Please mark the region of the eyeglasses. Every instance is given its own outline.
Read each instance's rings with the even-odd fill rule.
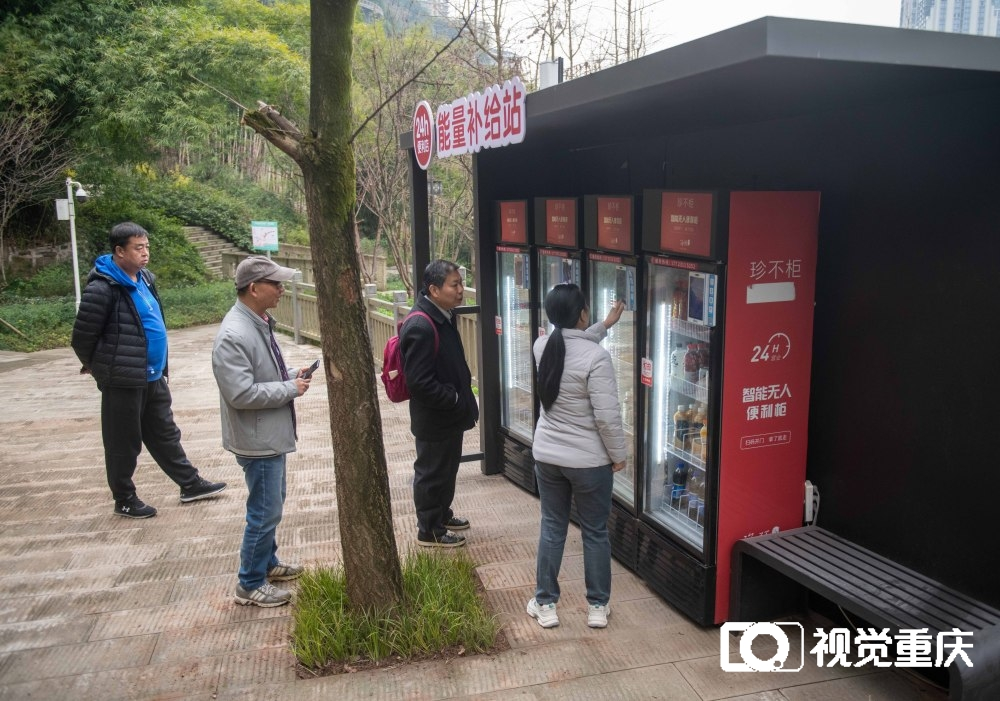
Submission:
[[[257,282],[263,283],[267,283],[275,286],[279,289],[284,289],[284,286],[282,282],[272,280],[268,279],[262,279]]]

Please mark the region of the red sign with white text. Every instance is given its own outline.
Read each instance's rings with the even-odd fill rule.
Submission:
[[[597,240],[598,248],[628,252],[632,252],[632,201],[630,197],[597,197]]]
[[[527,243],[527,202],[523,200],[515,201],[500,201],[499,206],[500,228],[500,241],[508,243],[518,243],[523,244]]]
[[[662,192],[661,209],[660,244],[662,251],[702,256],[711,256],[711,238],[713,219],[713,195],[709,193]]]
[[[426,101],[422,101],[417,104],[414,112],[412,128],[415,160],[422,170],[428,170],[433,151],[434,135],[434,121],[430,105]]]
[[[545,201],[545,244],[561,246],[576,246],[577,238],[577,210],[576,199],[550,199]]]
[[[730,196],[728,267],[727,265],[722,423],[719,479],[716,623],[728,617],[731,550],[734,543],[743,538],[802,526],[810,386],[818,218],[820,199],[818,192],[734,192]]]

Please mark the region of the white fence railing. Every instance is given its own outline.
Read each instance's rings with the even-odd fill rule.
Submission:
[[[317,342],[321,341],[315,285],[296,281],[285,284],[286,290],[273,314],[279,328],[292,334],[296,343],[302,343],[303,339]],[[381,368],[383,349],[389,338],[395,334],[398,324],[409,312],[411,308],[404,300],[400,302],[388,302],[375,296],[374,285],[367,285],[365,302],[369,335],[371,342],[371,354],[377,368]],[[477,316],[470,314],[459,314],[458,327],[474,382],[478,375],[478,345]],[[476,299],[475,289],[466,288],[466,301]]]

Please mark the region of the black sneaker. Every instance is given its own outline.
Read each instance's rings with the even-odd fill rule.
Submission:
[[[157,510],[153,507],[142,502],[138,497],[134,495],[127,499],[115,501],[114,513],[124,517],[136,519],[150,518],[157,514]]]
[[[443,525],[448,529],[452,531],[460,531],[470,529],[470,524],[469,520],[453,516]]]
[[[459,536],[447,531],[445,534],[437,536],[431,536],[428,538],[422,537],[418,535],[417,544],[424,547],[437,547],[448,548],[461,547],[466,544],[466,540],[463,536]]]
[[[180,495],[180,501],[185,503],[212,497],[217,495],[225,489],[227,485],[225,482],[213,483],[199,477],[197,482],[190,486],[182,489]]]

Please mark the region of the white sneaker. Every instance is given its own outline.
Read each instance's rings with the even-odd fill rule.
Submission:
[[[603,605],[596,605],[592,604],[588,606],[588,626],[592,628],[606,628],[608,623],[607,619],[610,614],[610,604]]]
[[[526,611],[529,616],[536,619],[539,625],[544,628],[551,628],[559,625],[559,621],[556,609],[556,604],[552,603],[543,605],[538,604],[534,597],[528,602]]]

